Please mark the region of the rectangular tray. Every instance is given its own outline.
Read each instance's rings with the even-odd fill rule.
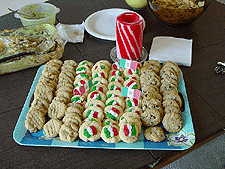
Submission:
[[[34,92],[43,69],[45,65],[42,65],[38,70],[22,110],[15,128],[13,133],[13,137],[16,142],[21,145],[32,146],[41,146],[62,147],[85,148],[90,148],[113,149],[126,149],[149,150],[184,150],[190,148],[195,142],[195,134],[192,121],[186,90],[184,80],[182,73],[179,77],[178,84],[178,91],[183,97],[184,111],[180,113],[182,118],[183,126],[182,130],[177,133],[170,133],[166,132],[161,124],[162,127],[167,138],[163,141],[158,143],[146,140],[144,136],[144,127],[142,127],[141,133],[138,137],[138,140],[134,143],[127,143],[123,142],[115,143],[107,143],[100,139],[94,142],[85,142],[79,139],[73,142],[67,142],[61,141],[57,138],[50,139],[44,136],[42,129],[36,133],[30,133],[25,127],[25,122],[26,116],[29,110],[29,106],[33,93]]]

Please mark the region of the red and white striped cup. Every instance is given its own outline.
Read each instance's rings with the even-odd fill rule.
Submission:
[[[143,31],[143,19],[137,14],[133,12],[127,12],[118,16],[116,22],[116,42],[117,56],[120,60],[121,58],[125,59],[132,60],[137,60],[141,57],[142,53],[142,49]]]

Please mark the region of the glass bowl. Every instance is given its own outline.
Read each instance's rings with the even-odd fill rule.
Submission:
[[[117,56],[117,50],[115,46],[110,52],[110,56],[113,62],[119,62],[120,60]],[[141,56],[137,61],[141,63],[145,61],[147,59],[148,55],[148,53],[146,49],[142,46],[142,55]]]
[[[203,0],[205,1],[204,6],[195,8],[190,8],[192,7],[186,8],[179,8],[177,7],[175,8],[171,6],[167,6],[164,4],[161,5],[161,3],[155,3],[159,0],[148,0],[148,3],[151,10],[157,19],[166,24],[172,26],[186,26],[190,24],[195,20],[199,18],[205,11],[207,9],[211,2],[211,0]],[[197,0],[197,2],[201,2],[203,1],[199,1]]]

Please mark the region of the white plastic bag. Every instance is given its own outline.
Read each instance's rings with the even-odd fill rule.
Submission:
[[[82,43],[84,38],[84,21],[82,24],[78,24],[72,25],[62,24],[60,23],[56,25],[56,28],[59,34],[62,39],[68,41],[66,42],[78,43]]]

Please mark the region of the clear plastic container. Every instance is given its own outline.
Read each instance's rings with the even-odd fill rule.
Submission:
[[[14,16],[17,18],[19,18],[24,26],[32,25],[45,24],[55,24],[55,22],[56,14],[60,12],[60,9],[51,4],[45,3],[34,3],[27,5],[17,11],[26,15],[22,15],[17,13],[16,12]]]

